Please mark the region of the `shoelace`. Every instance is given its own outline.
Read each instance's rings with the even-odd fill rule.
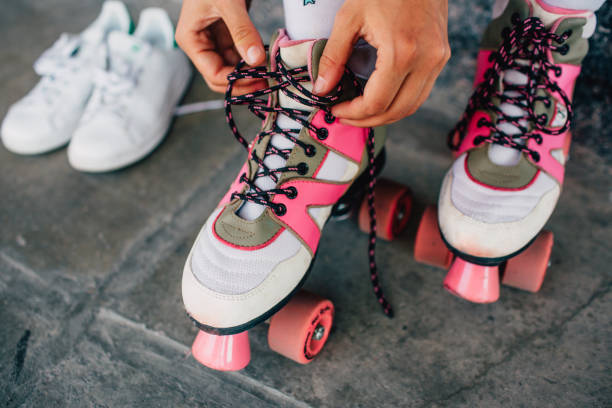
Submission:
[[[240,61],[232,74],[228,75],[228,85],[225,96],[225,109],[227,122],[236,139],[249,151],[250,147],[236,126],[231,105],[248,105],[248,109],[263,121],[268,113],[283,114],[315,133],[319,141],[328,138],[328,131],[325,127],[317,128],[305,119],[311,112],[303,110],[283,107],[279,105],[269,107],[267,95],[279,91],[302,104],[325,111],[325,121],[330,124],[335,120],[329,108],[330,104],[337,101],[342,93],[342,86],[339,84],[332,96],[319,96],[307,90],[301,83],[310,80],[307,66],[287,69],[281,59],[279,50],[274,57],[276,71],[269,71],[264,67],[242,69],[247,63]],[[295,166],[285,166],[274,169],[269,168],[263,161],[270,155],[278,155],[287,161],[292,149],[279,149],[269,143],[263,157],[258,157],[254,148],[249,156],[258,164],[259,169],[250,181],[244,172],[239,179],[248,185],[249,189],[244,193],[233,192],[231,197],[256,203],[270,208],[279,216],[285,215],[287,209],[285,205],[271,202],[273,194],[285,194],[289,199],[297,197],[298,191],[293,187],[264,190],[255,185],[255,180],[260,177],[271,177],[274,182],[278,183],[279,175],[285,172],[296,172],[302,176],[308,172],[307,164],[302,162]],[[368,162],[368,188],[367,195],[370,219],[370,228],[368,250],[370,277],[377,300],[386,315],[392,317],[393,311],[384,294],[378,280],[377,264],[375,258],[376,234],[376,217],[374,203],[374,189],[376,181],[375,171],[374,134],[371,128],[367,140]],[[255,140],[280,133],[304,150],[305,154],[311,158],[316,153],[315,146],[298,140],[300,128],[282,129],[275,122],[270,130],[259,132]],[[233,84],[240,79],[273,79],[276,84],[254,92],[238,96],[232,96]],[[345,74],[349,76],[361,94],[362,89],[352,72],[347,69]],[[301,95],[291,91],[292,85]]]
[[[122,117],[126,112],[122,100],[122,96],[131,91],[136,85],[140,72],[130,60],[126,58],[115,57],[112,62],[113,66],[107,69],[97,68],[94,71],[94,80],[95,90],[85,112],[82,120],[87,121],[100,110],[102,106],[112,111],[117,115]]]
[[[73,73],[81,67],[81,61],[77,61],[74,57],[79,51],[81,44],[80,36],[63,33],[53,45],[42,53],[40,57],[34,62],[34,69],[36,73],[42,77],[41,85],[36,88],[36,92],[30,93],[30,99],[34,102],[43,102],[47,104],[53,103]]]
[[[565,133],[570,127],[573,115],[569,97],[549,75],[551,69],[557,78],[561,75],[562,69],[548,60],[547,54],[548,50],[558,52],[564,55],[570,50],[567,44],[561,45],[572,34],[570,29],[560,36],[548,30],[538,17],[530,17],[523,20],[516,13],[512,17],[513,29],[506,28],[503,33],[504,40],[500,48],[489,57],[489,61],[494,61],[493,66],[486,71],[484,81],[477,86],[461,119],[448,136],[448,145],[453,150],[457,150],[465,136],[468,124],[473,114],[480,109],[493,111],[498,115],[495,123],[482,119],[478,122],[478,127],[488,127],[491,131],[488,136],[475,137],[474,143],[479,144],[483,142],[493,143],[513,148],[530,155],[536,163],[540,160],[539,153],[527,147],[528,139],[534,139],[538,144],[542,144],[542,137],[538,132],[548,135],[559,135]],[[539,89],[559,94],[567,110],[567,119],[560,128],[553,129],[547,128],[548,118],[547,114],[536,115],[535,110],[535,103],[539,101],[549,107],[552,103],[549,97],[536,95]],[[504,82],[503,93],[496,89],[498,78],[506,70],[515,70],[527,76],[527,84],[519,85]],[[524,116],[517,117],[506,114],[498,107],[504,102],[518,107],[525,112]],[[508,123],[519,129],[520,134],[507,134],[497,126],[503,123]],[[495,98],[499,98],[500,104],[493,103]],[[528,64],[520,63],[528,60]]]

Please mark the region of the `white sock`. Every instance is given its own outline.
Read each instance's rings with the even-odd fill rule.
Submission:
[[[345,1],[343,0],[283,0],[285,19],[285,26],[289,37],[293,40],[299,40],[329,38],[334,22],[335,15]]]
[[[550,6],[562,8],[572,10],[585,10],[596,11],[604,4],[606,0],[541,0],[545,3]]]

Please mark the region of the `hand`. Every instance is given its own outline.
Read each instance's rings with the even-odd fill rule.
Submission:
[[[381,0],[374,2],[367,0],[346,0],[336,16],[332,32],[321,58],[318,77],[315,84],[315,92],[320,95],[328,94],[339,81],[356,42],[362,38],[377,49],[376,67],[365,87],[363,95],[334,107],[331,112],[346,124],[363,127],[372,127],[394,122],[414,113],[427,98],[437,77],[450,57],[447,31],[448,9],[446,0]]]
[[[210,88],[218,92],[225,92],[227,85],[227,75],[232,72],[241,57],[251,66],[263,65],[266,55],[261,38],[254,26],[249,16],[245,0],[229,0],[225,1],[211,0],[183,0],[182,8],[177,26],[175,38],[177,43],[187,55],[204,78]],[[261,88],[262,80],[242,80],[235,83],[234,92],[238,94],[246,93]]]

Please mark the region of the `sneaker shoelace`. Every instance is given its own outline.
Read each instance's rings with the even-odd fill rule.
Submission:
[[[262,120],[266,119],[267,114],[282,114],[312,131],[320,141],[328,138],[328,130],[324,127],[317,128],[306,119],[312,112],[299,109],[283,107],[278,104],[271,106],[268,102],[270,94],[280,91],[290,98],[304,105],[323,110],[325,114],[325,122],[330,124],[336,121],[330,110],[330,105],[339,100],[343,90],[339,84],[331,96],[318,96],[300,84],[310,80],[307,66],[288,69],[283,62],[278,49],[274,57],[275,71],[270,71],[265,67],[259,67],[243,69],[246,65],[245,61],[240,61],[233,72],[228,76],[228,85],[225,96],[225,110],[227,122],[234,136],[250,154],[250,158],[260,166],[251,181],[244,172],[239,179],[250,187],[243,193],[233,192],[231,197],[256,203],[268,207],[278,216],[284,215],[287,210],[284,204],[271,202],[273,194],[283,194],[290,199],[297,197],[298,193],[296,187],[265,189],[256,186],[255,181],[260,177],[269,177],[277,184],[282,173],[295,172],[304,176],[309,170],[307,164],[302,162],[295,166],[286,166],[270,169],[264,162],[268,156],[277,155],[287,160],[293,148],[279,149],[269,142],[263,157],[259,157],[242,135],[236,125],[232,111],[232,105],[247,105],[249,110]],[[374,189],[376,181],[375,171],[374,132],[370,129],[367,139],[368,165],[368,181],[367,196],[370,219],[370,228],[368,250],[370,277],[377,300],[386,315],[392,317],[394,312],[385,297],[378,280],[377,264],[375,258],[376,234],[376,217],[374,203]],[[309,158],[316,154],[316,147],[298,139],[301,128],[282,129],[275,121],[269,130],[262,131],[256,136],[255,141],[275,135],[282,135],[304,151]],[[256,79],[273,80],[274,84],[260,90],[243,95],[232,96],[233,84],[240,79]],[[362,90],[353,73],[347,69],[345,73],[352,81],[361,94]],[[290,87],[295,88],[301,95],[292,91]]]
[[[70,81],[71,76],[82,68],[82,61],[75,57],[79,54],[82,43],[80,36],[76,35],[72,35],[64,33],[60,37],[50,48],[44,51],[34,64],[34,69],[36,73],[42,77],[41,82],[29,96],[32,103],[43,103],[50,105],[57,101],[63,90]]]
[[[506,28],[502,33],[504,40],[500,48],[489,56],[489,61],[493,62],[493,66],[486,71],[484,81],[479,84],[470,98],[468,105],[462,117],[455,127],[448,135],[448,145],[453,150],[458,150],[465,135],[472,115],[478,110],[490,110],[498,116],[495,122],[483,119],[479,120],[477,127],[487,127],[491,130],[487,136],[477,136],[474,141],[475,145],[485,142],[497,144],[515,149],[529,155],[536,163],[541,159],[538,152],[527,147],[528,140],[533,139],[537,144],[542,144],[542,135],[561,135],[570,128],[573,116],[570,99],[548,72],[559,78],[563,69],[548,60],[548,51],[555,51],[565,55],[569,50],[569,45],[563,43],[573,34],[569,29],[561,35],[550,32],[538,17],[530,17],[523,20],[515,13],[512,17],[512,29]],[[559,95],[567,111],[567,118],[561,127],[554,129],[547,127],[548,115],[544,113],[537,116],[534,105],[539,101],[549,108],[552,102],[550,96],[538,95],[538,90],[543,90]],[[512,69],[526,76],[526,84],[517,84],[504,80],[502,92],[497,88],[498,80],[503,73]],[[518,107],[524,114],[520,116],[510,115],[499,107],[503,102]],[[503,123],[511,124],[518,132],[513,135],[499,128]]]
[[[128,110],[126,110],[123,96],[127,94],[136,87],[140,73],[140,68],[132,61],[128,58],[114,56],[111,66],[106,69],[100,68],[96,68],[93,76],[95,89],[81,121],[85,122],[91,119],[103,107],[107,110],[122,118],[127,114]]]

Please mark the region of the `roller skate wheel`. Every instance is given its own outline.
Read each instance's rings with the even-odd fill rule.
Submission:
[[[417,261],[423,263],[448,269],[452,261],[453,255],[441,238],[438,222],[437,210],[435,206],[428,206],[425,210],[422,217],[415,237],[414,256]]]
[[[503,284],[531,292],[537,292],[541,287],[548,267],[553,245],[554,237],[553,233],[549,231],[542,231],[530,246],[521,253],[507,261],[502,280]]]
[[[375,188],[375,206],[377,226],[377,236],[386,240],[392,240],[400,234],[406,227],[409,219],[412,205],[412,198],[410,190],[405,186],[399,183],[385,179],[381,179],[377,181]],[[364,232],[369,233],[370,229],[370,220],[367,193],[361,204],[358,217],[359,228]]]
[[[334,308],[332,302],[306,291],[300,291],[289,303],[271,318],[268,333],[268,344],[271,349],[288,358],[302,364],[307,364],[321,351],[328,338],[333,322]]]

